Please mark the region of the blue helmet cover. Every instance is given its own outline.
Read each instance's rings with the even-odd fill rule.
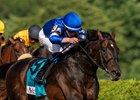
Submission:
[[[63,23],[68,30],[75,32],[79,31],[83,28],[81,28],[82,23],[81,19],[76,13],[72,12],[69,12],[71,13],[66,14],[63,19]]]

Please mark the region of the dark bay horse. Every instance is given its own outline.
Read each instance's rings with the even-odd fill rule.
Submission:
[[[109,34],[105,32],[98,32],[95,30],[91,30],[87,35],[88,42],[80,43],[76,46],[72,48],[67,52],[65,53],[58,63],[53,66],[51,73],[47,78],[47,84],[45,85],[47,93],[49,100],[97,100],[99,91],[99,85],[98,80],[96,74],[96,72],[98,68],[99,67],[104,70],[110,75],[110,80],[115,81],[119,80],[121,74],[118,61],[118,55],[117,48],[118,48],[115,41],[115,35],[113,32],[112,36]],[[32,63],[42,58],[29,58],[27,59],[21,60],[14,63],[8,71],[7,74],[6,79],[6,83],[8,99],[11,100],[35,100],[35,96],[27,95],[26,90],[26,74],[28,69]],[[39,100],[45,100],[45,97],[40,97]]]

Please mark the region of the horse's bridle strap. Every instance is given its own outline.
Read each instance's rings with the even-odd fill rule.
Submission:
[[[78,42],[79,47],[83,50],[83,51],[86,55],[91,61],[91,62],[99,67],[100,65],[96,63],[96,62],[87,52]]]

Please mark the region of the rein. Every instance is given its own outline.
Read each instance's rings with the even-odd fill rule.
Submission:
[[[103,62],[103,57],[101,53],[101,49],[99,49],[99,53],[100,55],[102,65],[100,65],[89,55],[85,49],[86,48],[83,48],[78,42],[79,47],[82,49],[85,54],[90,60],[92,63],[99,67],[102,66],[103,69],[107,71],[107,70]],[[82,68],[81,69],[85,72]]]
[[[87,52],[78,42],[79,47],[83,50],[86,55],[91,61],[92,63],[99,67],[100,65],[96,63],[96,62]]]

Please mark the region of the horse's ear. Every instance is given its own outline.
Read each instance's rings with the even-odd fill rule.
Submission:
[[[100,40],[103,40],[103,37],[101,32],[99,31],[97,31],[98,36]]]
[[[9,37],[9,41],[13,44],[15,44],[15,43],[14,39],[10,38]]]
[[[115,40],[116,33],[114,32],[112,32],[112,38]]]

